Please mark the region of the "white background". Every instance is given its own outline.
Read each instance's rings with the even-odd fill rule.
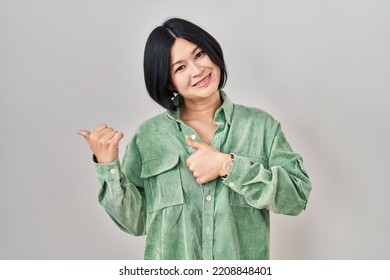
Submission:
[[[91,153],[83,138],[75,133],[82,128],[90,129],[103,122],[123,131],[122,150],[139,124],[163,110],[148,97],[144,84],[142,64],[144,47],[148,34],[166,19],[175,16],[186,18],[208,30],[222,45],[229,74],[226,91],[233,102],[263,109],[279,120],[292,147],[303,156],[306,168],[312,180],[313,188],[307,210],[297,217],[271,215],[271,259],[390,259],[389,183],[390,127],[389,99],[390,85],[390,2],[377,0],[336,0],[321,1],[305,0],[213,1],[207,0],[189,1],[61,0],[0,0],[0,179],[0,259],[143,259],[144,237],[133,237],[120,231],[109,218],[97,201],[98,185],[91,159]]]

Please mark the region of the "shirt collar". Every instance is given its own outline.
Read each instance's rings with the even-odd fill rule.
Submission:
[[[218,108],[215,114],[214,118],[215,120],[217,119],[219,115],[223,114],[224,118],[229,125],[231,124],[231,119],[233,112],[233,104],[228,97],[224,91],[220,91],[220,95],[223,102],[220,108]],[[181,122],[180,117],[180,104],[182,104],[183,100],[182,96],[178,93],[172,100],[174,104],[179,107],[174,111],[168,111],[167,110],[166,115],[169,119],[174,120],[178,122]]]

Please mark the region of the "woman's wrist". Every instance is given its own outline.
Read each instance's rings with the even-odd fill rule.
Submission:
[[[232,168],[234,160],[234,155],[232,154],[228,154],[225,156],[227,156],[225,160],[222,165],[220,173],[220,175],[222,178],[226,178],[229,174]]]

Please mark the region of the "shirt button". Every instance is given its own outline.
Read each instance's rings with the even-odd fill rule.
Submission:
[[[111,169],[110,172],[111,174],[115,174],[116,172],[116,170],[115,169]]]
[[[206,198],[207,201],[211,201],[211,199],[212,199],[210,195],[209,194]]]
[[[196,139],[196,135],[192,134],[194,135],[191,135],[191,139],[194,140]]]
[[[228,186],[229,185],[231,187],[235,186],[234,185],[234,183],[233,182],[229,182]]]

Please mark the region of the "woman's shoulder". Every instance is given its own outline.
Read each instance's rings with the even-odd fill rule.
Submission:
[[[138,126],[137,133],[140,134],[147,134],[152,133],[158,131],[165,131],[169,130],[172,126],[172,122],[168,119],[167,114],[167,112],[163,112],[144,121]]]
[[[269,113],[263,109],[248,106],[240,104],[234,104],[234,112],[233,116],[234,118],[250,120],[252,121],[265,122],[271,124],[278,124],[278,121]]]
[[[140,123],[139,128],[140,129],[148,129],[150,127],[160,123],[163,121],[165,113],[161,113],[157,115],[156,115],[145,120]]]

